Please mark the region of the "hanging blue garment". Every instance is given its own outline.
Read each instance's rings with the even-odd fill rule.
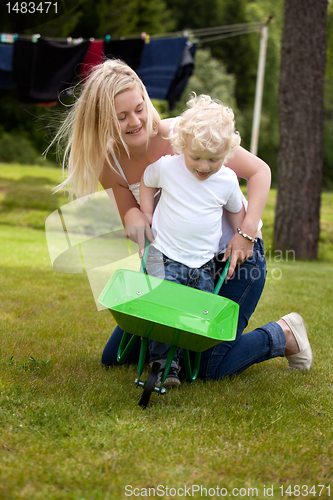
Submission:
[[[12,79],[13,57],[13,52],[14,48],[13,44],[0,44],[0,88],[10,88],[14,86]]]
[[[194,70],[194,61],[197,44],[188,41],[184,50],[182,60],[174,79],[168,92],[167,98],[169,105],[169,109],[172,110],[174,109],[175,105],[180,99],[186,87],[188,81]]]
[[[161,100],[167,99],[168,92],[181,64],[183,55],[187,40],[187,37],[178,37],[180,38],[156,39],[150,39],[150,42],[145,44],[143,51],[141,62],[136,71],[146,87],[150,97]]]

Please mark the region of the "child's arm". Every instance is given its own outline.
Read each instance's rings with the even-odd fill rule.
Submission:
[[[150,224],[152,223],[153,214],[155,205],[155,201],[154,196],[158,189],[156,188],[147,187],[144,182],[144,176],[142,176],[140,183],[140,208],[141,210],[147,218]]]
[[[243,220],[244,220],[246,214],[245,209],[243,204],[242,207],[240,211],[236,213],[231,212],[227,210],[224,208],[227,218],[232,228],[234,233],[237,233],[237,228],[241,228]]]

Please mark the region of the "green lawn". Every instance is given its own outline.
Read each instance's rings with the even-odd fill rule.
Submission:
[[[239,376],[216,382],[183,383],[179,390],[168,391],[166,396],[152,395],[150,405],[144,411],[137,405],[142,389],[135,389],[136,365],[105,370],[99,361],[104,345],[115,325],[108,311],[97,312],[86,274],[59,274],[51,268],[43,227],[45,218],[67,200],[59,195],[51,197],[50,190],[60,179],[60,170],[49,168],[0,165],[0,426],[0,500],[102,500],[134,498],[277,498],[326,498],[333,497],[333,393],[332,339],[333,309],[331,303],[333,293],[333,193],[323,193],[321,224],[322,230],[318,262],[279,262],[271,250],[275,196],[272,190],[263,218],[269,272],[264,294],[247,329],[252,329],[294,310],[304,315],[314,353],[314,367],[309,373],[288,372],[286,359],[279,358],[254,366]]]

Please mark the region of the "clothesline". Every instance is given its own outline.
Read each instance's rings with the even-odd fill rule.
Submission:
[[[190,40],[204,43],[217,40],[241,35],[253,32],[260,32],[265,23],[261,22],[250,22],[231,25],[220,26],[187,30],[181,31],[158,34],[151,34],[141,33],[141,38],[149,43],[150,39],[171,38],[187,36]],[[0,33],[0,43],[13,43],[17,40],[31,40],[36,43],[41,36],[40,34],[25,35],[23,34],[14,34]],[[86,41],[96,41],[95,38],[75,38],[69,37],[65,38],[47,37],[43,37],[45,40],[57,42],[66,42],[70,44],[77,44]],[[105,35],[105,41],[114,40],[121,40],[138,38],[136,36],[132,36],[112,38],[111,35]],[[98,41],[102,41],[103,39],[96,39]]]
[[[50,106],[56,104],[58,100],[72,96],[73,88],[80,78],[84,79],[96,65],[100,64],[106,59],[120,58],[136,71],[146,87],[150,97],[160,100],[167,100],[171,110],[179,99],[188,79],[193,72],[196,43],[189,42],[187,36],[158,39],[153,39],[147,44],[142,37],[121,39],[89,40],[74,44],[56,42],[39,37],[35,43],[30,37],[22,39],[18,38],[12,43],[0,43],[0,88],[16,88],[17,99],[21,102]]]
[[[265,23],[261,22],[252,22],[250,23],[244,23],[229,25],[211,27],[187,30],[180,32],[174,32],[151,35],[151,38],[164,38],[170,36],[191,36],[197,39],[210,35],[216,35],[233,36],[250,32],[260,31],[262,27]],[[202,43],[202,40],[199,41]]]
[[[43,105],[53,105],[62,96],[70,95],[78,77],[85,78],[93,67],[102,62],[106,58],[120,58],[135,70],[143,81],[151,97],[161,100],[167,100],[171,109],[180,97],[187,81],[193,72],[196,47],[200,44],[256,31],[261,32],[266,23],[260,22],[254,22],[222,26],[209,27],[185,31],[150,35],[141,32],[141,36],[113,38],[108,34],[101,40],[77,38],[49,38],[38,35],[0,34],[0,88],[11,88],[16,85],[18,98],[22,102],[37,103]]]

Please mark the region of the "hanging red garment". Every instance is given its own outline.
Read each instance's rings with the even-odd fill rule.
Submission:
[[[104,41],[91,41],[90,45],[87,52],[80,69],[80,75],[84,78],[89,75],[90,71],[97,65],[102,63],[104,58]]]

